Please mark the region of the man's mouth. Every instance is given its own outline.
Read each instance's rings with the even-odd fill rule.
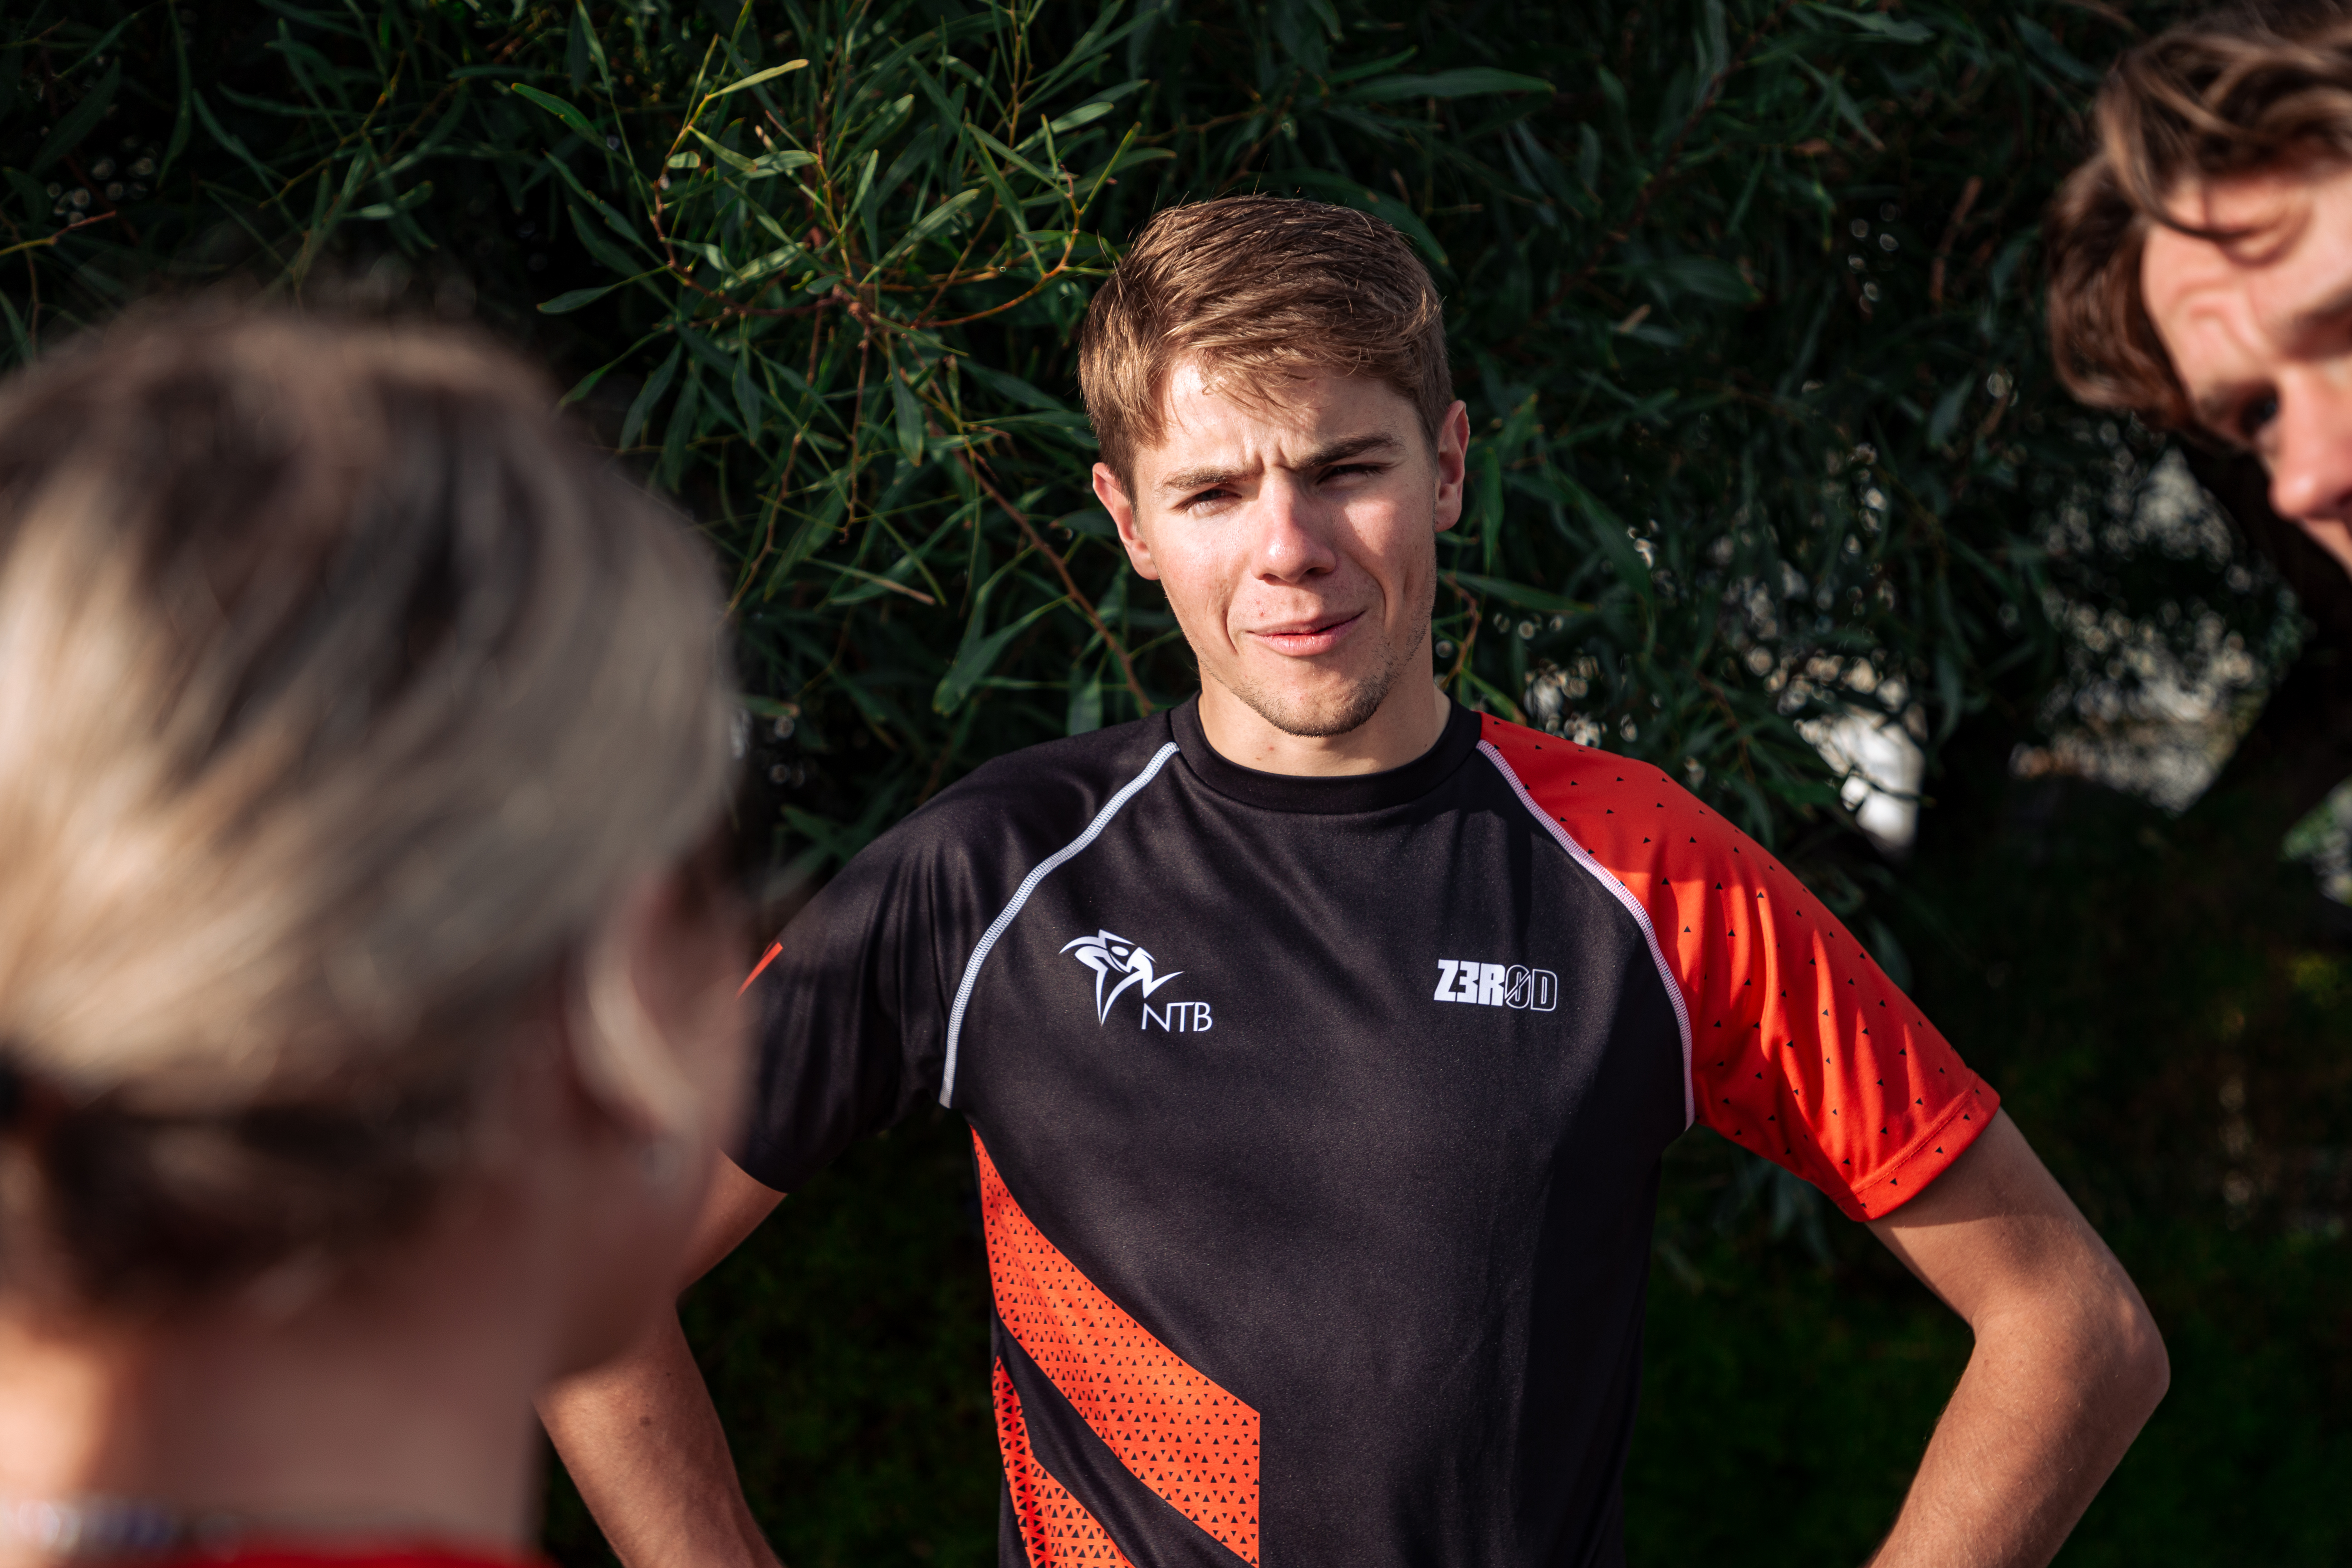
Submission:
[[[1360,611],[1284,623],[1254,630],[1250,635],[1276,651],[1293,658],[1311,657],[1330,651],[1340,644],[1362,621],[1363,612]]]

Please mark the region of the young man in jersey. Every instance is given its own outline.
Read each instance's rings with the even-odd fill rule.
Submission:
[[[2231,8],[2177,26],[2123,57],[2097,101],[2100,151],[2069,178],[2045,228],[2053,268],[2049,312],[2056,367],[2084,403],[2129,412],[2206,447],[2254,456],[2267,471],[2269,507],[2352,574],[2352,7],[2331,0]],[[2257,540],[2262,520],[2239,515]]]
[[[1201,666],[1202,693],[1172,711],[998,759],[943,793],[854,860],[784,935],[765,969],[761,1113],[706,1221],[713,1258],[850,1141],[933,1099],[971,1121],[992,1277],[995,1409],[1004,1467],[1001,1563],[1171,1565],[1615,1564],[1660,1153],[1695,1121],[1806,1176],[1878,1236],[1973,1326],[1978,1346],[1879,1563],[2046,1563],[2162,1394],[2165,1353],[2135,1289],[1968,1068],[1821,905],[1766,853],[1652,768],[1455,707],[1433,682],[1434,537],[1460,515],[1468,419],[1450,391],[1438,297],[1401,237],[1359,214],[1305,202],[1242,197],[1163,212],[1144,230],[1090,309],[1080,375],[1103,452],[1094,480],[1139,573],[1160,582]],[[630,1568],[767,1564],[695,1369],[674,1327],[632,1358],[546,1402],[558,1445]]]

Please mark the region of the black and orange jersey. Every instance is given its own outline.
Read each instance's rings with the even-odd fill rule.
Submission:
[[[785,931],[760,974],[763,1037],[746,1171],[788,1190],[856,1139],[934,1097],[971,1122],[994,1294],[994,1394],[1004,1466],[1003,1564],[1581,1564],[1622,1562],[1620,1482],[1634,1412],[1644,1290],[1662,1151],[1696,1121],[1804,1176],[1856,1218],[1882,1215],[1933,1181],[1986,1125],[1998,1101],[1831,914],[1768,854],[1652,767],[1457,709],[1437,746],[1404,768],[1341,779],[1261,774],[1213,752],[1192,707],[1015,753],[978,769],[861,853]]]

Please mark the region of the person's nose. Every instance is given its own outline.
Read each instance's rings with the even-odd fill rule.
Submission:
[[[1278,471],[1262,489],[1258,500],[1253,565],[1256,575],[1266,580],[1293,584],[1334,569],[1338,561],[1318,501],[1298,477]]]
[[[2270,457],[2272,506],[2282,517],[2292,520],[2338,521],[2352,519],[2352,377],[2322,373],[2297,376],[2279,388],[2276,441]]]

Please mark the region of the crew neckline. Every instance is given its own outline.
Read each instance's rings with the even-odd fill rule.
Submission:
[[[1175,709],[1171,718],[1181,758],[1191,771],[1213,790],[1255,806],[1276,811],[1338,815],[1374,811],[1408,804],[1432,792],[1475,752],[1481,734],[1481,715],[1458,703],[1451,703],[1447,722],[1438,740],[1417,759],[1395,768],[1375,773],[1330,776],[1276,773],[1248,768],[1223,756],[1208,740],[1198,717],[1198,693]]]

